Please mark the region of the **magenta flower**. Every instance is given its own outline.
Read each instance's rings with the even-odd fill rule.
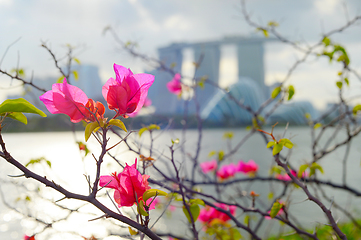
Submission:
[[[141,175],[136,168],[137,160],[136,160],[134,165],[130,166],[127,164],[122,173],[117,174],[116,172],[109,176],[101,176],[99,184],[101,187],[105,187],[115,189],[114,196],[115,201],[118,203],[118,207],[125,206],[129,207],[133,205],[138,202],[143,201],[143,196],[144,192],[150,189],[147,179],[149,178],[149,175]],[[148,198],[147,205],[153,200]],[[154,201],[150,209],[154,209]]]
[[[179,95],[182,91],[181,80],[180,82],[181,78],[181,75],[178,73],[177,72],[174,76],[174,77],[171,81],[166,84],[168,85],[166,85],[169,91],[174,94]]]
[[[39,98],[45,105],[49,111],[53,114],[60,114],[60,113],[68,115],[70,117],[71,121],[75,123],[85,119],[89,111],[87,111],[85,106],[88,102],[88,98],[82,90],[75,86],[68,84],[65,77],[63,83],[52,84],[52,90],[48,91],[39,97]]]
[[[281,175],[283,174],[276,174],[275,177],[280,180],[286,181],[290,181],[292,180],[290,176],[286,173],[285,174]],[[291,169],[290,172],[291,170],[291,174],[297,178],[298,178],[298,176],[297,172]],[[302,178],[306,178],[308,175],[308,173],[307,172],[303,172],[302,174]]]
[[[126,115],[132,116],[132,114],[136,114],[143,106],[147,96],[148,90],[154,81],[154,76],[150,74],[133,74],[131,70],[119,65],[114,64],[114,70],[116,75],[116,79],[110,78],[103,87],[102,90],[103,97],[104,97],[108,104],[109,109],[117,111],[117,114],[126,117]]]
[[[237,166],[233,163],[228,164],[230,165],[224,165],[218,170],[217,175],[221,180],[225,180],[226,179],[234,176],[237,171]]]
[[[202,222],[204,223],[208,223],[212,221],[214,219],[218,219],[224,222],[225,222],[231,219],[228,215],[215,209],[215,208],[207,206],[206,208],[201,209],[198,219]],[[224,204],[220,203],[216,203],[215,205],[220,208],[225,210],[229,210],[232,215],[234,215],[236,210],[236,206],[231,206]]]
[[[250,174],[257,172],[258,170],[258,165],[252,160],[250,160],[246,163],[241,160],[241,162],[240,160],[238,164],[237,168],[238,167],[237,171],[239,172],[246,173],[244,174],[252,173]]]
[[[211,171],[216,170],[217,166],[217,162],[215,159],[207,162],[200,163],[200,166],[203,172],[206,173]]]

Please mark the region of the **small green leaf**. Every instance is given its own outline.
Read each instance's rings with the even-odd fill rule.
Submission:
[[[321,123],[317,123],[314,125],[314,129],[316,129],[323,126]]]
[[[361,111],[361,106],[359,103],[358,105],[354,106],[353,110],[353,114],[355,114],[356,115],[358,111]]]
[[[141,128],[138,133],[139,135],[140,138],[142,134],[146,131],[159,130],[160,128],[161,127],[155,124],[152,124],[146,127]]]
[[[132,235],[133,236],[138,234],[138,231],[133,230],[131,227],[128,227],[130,235]]]
[[[267,25],[270,27],[278,27],[279,25],[277,22],[273,21],[269,21]]]
[[[271,96],[274,100],[280,93],[281,91],[282,90],[280,86],[278,87],[277,87],[272,91]]]
[[[341,81],[337,81],[336,84],[339,89],[341,89],[343,84],[342,83]]]
[[[232,132],[225,132],[223,136],[223,138],[228,139],[232,139],[234,135],[234,133]]]
[[[275,145],[276,142],[274,141],[270,141],[269,143],[268,141],[266,148],[269,148]]]
[[[281,210],[283,206],[284,205],[280,203],[279,204],[278,199],[273,205],[270,211],[270,217],[272,218],[276,217],[280,210]]]
[[[26,126],[27,124],[27,120],[26,116],[22,113],[18,113],[15,112],[11,113],[10,113],[6,115],[6,116],[18,121],[24,123]],[[0,115],[4,115],[6,114],[2,114]]]
[[[201,199],[196,198],[194,199],[190,199],[189,203],[192,205],[196,204],[199,205],[205,206],[205,204],[203,200]]]
[[[77,58],[73,58],[73,59],[77,64],[81,65],[81,63],[79,59]]]
[[[272,193],[271,191],[268,195],[268,199],[270,200],[273,199],[274,195],[273,191]]]
[[[0,114],[5,113],[10,113],[14,112],[23,113],[32,113],[37,114],[43,117],[46,117],[46,114],[37,108],[26,100],[22,98],[17,98],[19,99],[8,99],[3,102],[0,106]]]
[[[138,206],[137,207],[138,213],[144,216],[149,216],[149,214],[145,211],[144,206],[144,202],[142,201],[140,201]]]
[[[306,113],[305,115],[306,119],[311,119],[311,114],[310,113]]]
[[[322,167],[317,163],[312,163],[310,167],[309,166],[310,170],[310,174],[309,175],[310,177],[315,174],[316,170],[318,170],[323,174],[324,172]]]
[[[208,157],[211,157],[217,153],[216,151],[211,151],[208,155]],[[361,105],[360,106],[361,108]],[[360,110],[361,110],[361,109],[360,108]]]
[[[224,150],[223,152],[222,150],[218,152],[218,160],[221,161],[224,159]]]
[[[283,144],[281,143],[275,143],[273,149],[272,154],[275,155],[279,153],[283,148]]]
[[[61,76],[57,79],[56,83],[63,83],[63,81],[65,77],[63,76]]]
[[[308,164],[304,164],[302,165],[301,165],[298,172],[297,177],[300,178],[302,177],[304,171],[308,169],[307,168],[310,166]]]
[[[294,85],[290,85],[288,88],[288,101],[291,100],[295,92],[295,90],[293,86]]]
[[[156,196],[167,196],[167,193],[163,191],[156,189],[150,189],[145,192],[144,192],[143,196],[143,200],[146,202],[149,198]]]
[[[330,45],[331,44],[331,40],[327,37],[324,37],[322,41],[322,42],[326,47]]]
[[[119,119],[111,119],[108,124],[108,125],[112,125],[116,126],[120,128],[126,132],[127,132],[127,130],[123,122]]]
[[[85,130],[85,141],[87,142],[90,137],[92,133],[92,132],[96,132],[99,127],[99,126],[98,122],[92,122],[88,124],[87,123]]]
[[[345,77],[344,80],[347,85],[348,86],[349,86],[349,82],[348,78]]]
[[[46,162],[49,167],[50,169],[51,167],[51,162],[48,160],[46,160]]]
[[[279,143],[284,144],[282,145],[290,149],[293,147],[293,143],[288,139],[284,138],[280,140]]]
[[[193,218],[194,222],[196,222],[196,220],[197,220],[200,213],[200,209],[199,205],[195,204],[194,205],[190,205],[189,208],[191,214]],[[185,206],[183,206],[183,211],[189,222],[192,223],[192,221],[188,211],[187,210]]]
[[[76,80],[79,80],[78,72],[75,70],[72,71],[72,72],[74,76],[75,81]]]

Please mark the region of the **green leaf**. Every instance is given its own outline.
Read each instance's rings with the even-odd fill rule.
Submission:
[[[266,148],[269,148],[275,145],[276,142],[274,141],[270,141],[269,143],[268,141]]]
[[[8,114],[6,116],[18,121],[24,123],[26,126],[27,124],[27,120],[26,116],[22,113],[14,113],[16,112]],[[1,114],[4,115],[6,114]]]
[[[277,22],[273,21],[269,21],[267,25],[270,27],[278,27],[279,25]]]
[[[194,205],[190,205],[189,208],[191,214],[193,218],[194,222],[196,222],[196,220],[197,220],[200,213],[200,209],[199,205],[195,204]],[[185,206],[183,206],[183,211],[189,222],[192,223],[192,221],[188,211],[187,210]]]
[[[275,143],[274,147],[273,148],[272,154],[275,155],[279,153],[283,148],[283,144],[279,143]]]
[[[73,58],[73,59],[77,64],[81,65],[81,63],[79,59],[77,58]]]
[[[339,89],[341,89],[343,84],[342,83],[341,81],[337,81],[336,84]]]
[[[308,169],[307,168],[310,166],[308,164],[304,164],[300,166],[297,176],[299,178],[301,178],[304,171]]]
[[[163,191],[156,189],[150,189],[145,192],[144,192],[143,196],[143,200],[146,202],[149,198],[156,196],[167,196],[167,193]]]
[[[211,151],[208,155],[208,157],[211,157],[217,153],[216,151]],[[359,106],[361,107],[361,105]],[[359,109],[361,110],[361,108]]]
[[[234,135],[234,133],[232,132],[225,132],[223,136],[223,138],[228,139],[232,139]]]
[[[99,126],[98,122],[92,122],[88,124],[87,123],[85,130],[85,141],[87,142],[92,133],[92,132],[96,132],[98,130]]]
[[[119,119],[111,119],[108,124],[108,125],[112,125],[116,126],[120,128],[126,132],[127,132],[127,130],[123,122]]]
[[[318,170],[323,174],[324,172],[322,167],[317,163],[312,163],[310,167],[309,166],[310,170],[310,174],[309,175],[310,177],[315,174],[316,170]]]
[[[294,85],[290,85],[288,88],[288,101],[291,100],[295,92],[295,90],[293,86]]]
[[[274,100],[280,93],[281,91],[282,90],[280,86],[278,87],[277,87],[272,91],[271,96]]]
[[[271,191],[268,195],[268,199],[270,200],[273,199],[274,195],[273,191],[272,193]]]
[[[316,129],[323,126],[321,123],[317,123],[314,125],[314,129]]]
[[[47,165],[51,168],[51,162],[49,161],[44,157],[40,157],[40,158],[31,159],[28,163],[25,164],[25,167],[29,167],[27,166],[32,165],[40,163],[44,161],[45,161]]]
[[[140,201],[138,206],[137,207],[138,213],[144,216],[149,216],[149,214],[148,214],[146,210],[145,212],[144,206],[144,202],[142,201]]]
[[[72,71],[72,72],[74,76],[75,81],[76,80],[79,80],[78,72],[75,70]]]
[[[66,76],[61,76],[57,79],[56,83],[63,83],[63,81],[65,77]]]
[[[8,99],[3,102],[0,106],[0,114],[7,113],[11,113],[15,112],[22,113],[32,113],[37,114],[43,117],[46,117],[46,114],[37,108],[26,100],[22,98],[17,98],[19,99]]]
[[[288,139],[284,138],[280,140],[279,143],[284,144],[282,145],[290,149],[293,147],[293,143]]]
[[[152,124],[146,127],[141,128],[138,133],[139,135],[140,138],[142,134],[146,131],[159,130],[160,128],[161,127],[155,124]]]
[[[330,45],[331,44],[331,40],[327,37],[324,37],[322,41],[322,42],[326,47]]]
[[[205,206],[205,204],[203,200],[201,199],[195,198],[197,199],[190,199],[189,203],[192,205],[196,204],[199,205]]]
[[[361,111],[361,105],[359,104],[355,106],[354,106],[353,110],[353,114],[357,114],[358,111]]]
[[[218,152],[218,160],[221,161],[224,159],[224,150],[223,152],[222,150]]]
[[[283,206],[284,205],[280,203],[279,204],[278,199],[273,205],[270,211],[270,217],[272,218],[276,217],[279,212]]]
[[[311,114],[310,113],[306,113],[305,115],[306,119],[311,119]]]

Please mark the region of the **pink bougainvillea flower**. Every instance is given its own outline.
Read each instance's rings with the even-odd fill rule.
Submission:
[[[88,97],[86,95],[82,90],[75,86],[68,84],[64,77],[63,83],[52,84],[52,90],[48,91],[39,97],[39,98],[45,105],[49,111],[53,114],[61,114],[59,113],[65,114],[69,116],[72,122],[79,122],[85,118],[87,111],[85,107],[88,101]]]
[[[218,219],[224,222],[225,222],[231,219],[228,215],[215,209],[215,208],[208,206],[202,209],[201,210],[198,218],[200,222],[207,223],[208,223],[214,219]],[[220,203],[216,203],[215,205],[220,208],[229,211],[233,215],[235,215],[236,207],[237,206],[231,206],[224,204]]]
[[[286,173],[285,174],[281,175],[283,174],[276,174],[275,177],[280,180],[286,181],[290,181],[292,180],[290,176]],[[297,172],[291,169],[291,174],[296,177],[298,178],[298,176]],[[308,175],[308,173],[307,172],[303,172],[302,174],[302,178],[306,178]]]
[[[126,117],[127,115],[132,116],[132,114],[136,114],[143,106],[147,96],[148,90],[154,81],[154,76],[150,74],[133,74],[131,70],[119,65],[114,64],[114,70],[117,78],[110,78],[105,84],[102,89],[103,96],[107,102],[109,109],[117,111],[117,114]]]
[[[237,166],[235,164],[231,163],[228,165],[224,165],[217,171],[217,175],[221,180],[225,180],[226,179],[234,176],[237,171]]]
[[[217,166],[217,162],[215,159],[207,162],[200,163],[200,166],[203,172],[205,173],[216,170]]]
[[[150,189],[148,182],[149,175],[141,175],[136,168],[137,159],[134,164],[130,166],[127,164],[123,171],[119,174],[115,173],[109,176],[101,176],[99,184],[102,187],[112,188],[115,189],[114,196],[115,201],[118,203],[118,207],[125,206],[129,207],[133,205],[138,202],[143,201],[143,196],[144,192]],[[149,210],[154,209],[154,200],[151,206]],[[148,198],[147,205],[153,200]]]
[[[144,105],[142,106],[147,107],[151,106],[152,103],[151,98],[150,100],[147,96],[144,102]]]
[[[249,160],[247,163],[242,161],[239,161],[238,166],[236,167],[238,167],[237,171],[240,172],[247,174],[250,173],[254,173],[258,171],[258,165],[253,161],[255,160]]]
[[[179,95],[182,91],[181,80],[180,82],[181,78],[181,75],[178,73],[177,72],[174,76],[174,77],[171,81],[166,84],[168,85],[166,85],[169,91],[174,94]]]

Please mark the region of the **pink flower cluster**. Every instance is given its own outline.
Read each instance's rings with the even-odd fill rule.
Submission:
[[[216,173],[217,176],[222,180],[232,177],[237,173],[250,174],[255,174],[258,170],[258,165],[252,160],[247,161],[249,162],[244,162],[240,160],[237,165],[233,163],[231,163],[227,165],[222,165]],[[210,161],[201,163],[200,166],[203,172],[206,173],[217,170],[218,165],[216,160],[215,159]]]
[[[213,219],[217,219],[222,221],[225,222],[231,219],[228,215],[215,209],[215,208],[208,206],[202,209],[201,210],[198,218],[200,222],[207,223],[208,223],[212,221]],[[234,214],[235,216],[236,206],[231,206],[224,204],[220,203],[216,203],[215,205],[220,208],[230,212],[233,216]]]
[[[129,207],[133,205],[138,202],[143,201],[143,193],[150,189],[148,182],[149,175],[141,175],[136,168],[137,162],[137,158],[134,164],[130,166],[127,164],[122,173],[117,174],[116,172],[110,175],[100,177],[99,186],[103,187],[115,189],[114,196],[115,201],[118,203],[118,207],[127,206]],[[154,209],[154,201],[149,209]],[[148,199],[147,204],[149,204],[152,199]]]
[[[290,176],[286,173],[285,174],[281,175],[283,174],[276,174],[275,177],[280,180],[286,181],[290,181],[292,180]],[[297,178],[298,178],[298,175],[296,171],[292,170],[291,169],[291,174]],[[306,178],[308,175],[308,173],[307,172],[303,172],[302,174],[302,178]]]
[[[102,93],[108,105],[109,109],[116,111],[116,116],[134,116],[142,108],[145,103],[149,87],[151,86],[154,81],[154,76],[149,74],[133,74],[131,70],[119,65],[114,64],[114,70],[116,75],[116,79],[110,78],[102,88]],[[75,86],[68,84],[65,77],[63,83],[53,84],[52,89],[41,96],[39,98],[45,105],[52,114],[65,114],[69,116],[72,122],[79,122],[83,120],[90,122],[93,122],[103,117],[105,110],[103,104],[88,98],[82,90]]]
[[[178,73],[176,73],[174,77],[171,81],[166,84],[167,87],[170,92],[177,95],[181,94],[182,90],[181,79],[181,75]]]

